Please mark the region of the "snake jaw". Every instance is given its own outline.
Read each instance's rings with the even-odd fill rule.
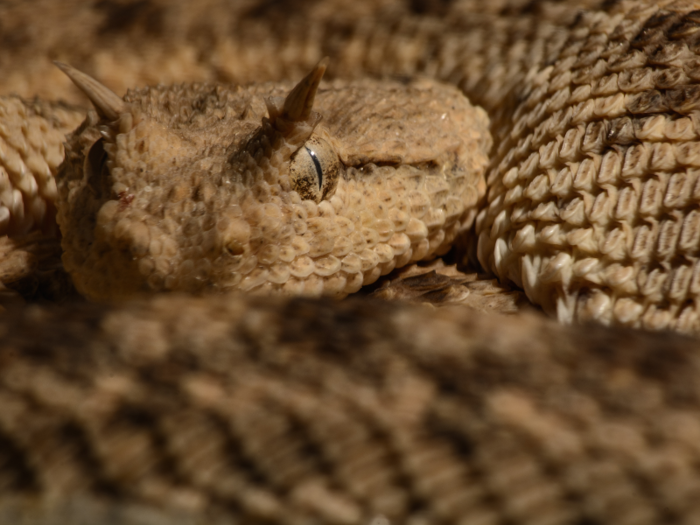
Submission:
[[[241,133],[233,133],[230,147],[220,147],[207,131],[191,134],[184,130],[189,124],[187,102],[172,108],[183,121],[174,125],[171,115],[153,113],[138,95],[128,94],[124,102],[101,83],[67,65],[61,67],[94,104],[100,119],[90,118],[71,138],[67,147],[70,160],[58,178],[62,199],[59,221],[64,232],[65,267],[72,273],[79,291],[92,299],[125,298],[151,290],[185,289],[195,292],[203,288],[223,289],[236,288],[244,289],[257,283],[257,278],[250,278],[248,271],[270,259],[270,244],[261,242],[261,229],[268,238],[293,219],[292,209],[288,203],[269,216],[271,205],[265,204],[272,195],[295,191],[287,176],[294,155],[312,135],[321,115],[310,110],[326,64],[320,64],[292,90],[278,112],[268,103],[269,116],[248,132],[248,140],[241,140]],[[337,173],[329,170],[319,192],[327,196],[337,183]],[[213,115],[207,125],[218,125],[221,134],[227,120]],[[192,179],[191,173],[201,173],[203,178]],[[99,254],[112,253],[108,262]],[[252,123],[255,115],[242,118]]]
[[[285,95],[283,86],[238,88],[202,84],[165,86],[129,91],[118,105],[105,87],[91,79],[85,83],[101,118],[94,113],[68,140],[65,163],[57,176],[64,265],[81,293],[94,300],[123,299],[146,293],[178,290],[193,293],[247,291],[261,293],[346,296],[398,266],[443,253],[464,225],[471,225],[473,208],[482,192],[487,119],[454,89],[430,83],[380,85],[370,81],[318,90],[325,65],[324,61]],[[410,129],[403,124],[407,101],[422,100],[409,115]]]

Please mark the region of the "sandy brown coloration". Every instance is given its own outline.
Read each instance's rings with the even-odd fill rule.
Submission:
[[[698,274],[694,192],[695,110],[695,2],[584,1],[484,2],[473,0],[443,6],[386,2],[369,7],[362,4],[299,2],[287,13],[283,7],[271,8],[264,16],[252,6],[240,6],[209,26],[198,9],[171,11],[157,1],[128,12],[119,10],[119,26],[94,37],[95,52],[91,55],[74,49],[75,63],[118,85],[133,71],[144,71],[143,59],[130,43],[134,37],[159,39],[149,53],[169,53],[166,79],[277,79],[303,70],[325,55],[331,56],[335,76],[398,75],[424,74],[454,83],[490,114],[496,147],[491,168],[489,205],[478,225],[481,262],[500,277],[525,288],[530,298],[563,320],[594,318],[605,323],[694,331],[698,315]],[[110,27],[103,11],[85,12],[83,31]],[[56,42],[76,42],[69,24],[56,24]],[[57,43],[54,56],[69,57],[69,49]],[[250,41],[266,43],[262,48],[247,46]],[[17,59],[3,54],[6,64]]]
[[[324,302],[297,299],[286,302],[247,298],[164,296],[112,310],[91,306],[48,311],[35,308],[0,320],[0,488],[1,522],[40,523],[143,524],[181,523],[366,524],[380,516],[392,523],[693,524],[700,512],[698,355],[696,342],[676,335],[649,334],[597,326],[568,328],[532,315],[504,318],[445,308],[436,311],[375,301]],[[37,344],[37,326],[52,338]]]
[[[140,293],[180,290],[197,293],[235,291],[342,297],[407,263],[446,253],[459,233],[471,227],[485,189],[484,174],[490,142],[484,111],[473,108],[457,90],[428,80],[405,84],[367,81],[337,82],[319,90],[314,103],[296,95],[304,80],[280,104],[290,87],[264,86],[237,89],[214,85],[195,85],[145,89],[127,94],[123,109],[102,111],[114,118],[91,118],[69,139],[66,162],[57,178],[60,195],[58,220],[63,234],[64,262],[80,292],[93,299],[123,299]],[[328,169],[318,200],[308,198],[308,180],[318,185],[317,169]],[[299,157],[300,150],[319,149],[319,141],[326,146],[318,166]],[[287,108],[309,105],[294,117]],[[310,179],[298,175],[305,169]]]
[[[563,327],[534,315],[485,316],[463,308],[435,310],[356,299],[350,302],[168,295],[114,307],[88,304],[51,309],[29,307],[0,317],[0,524],[180,525],[237,523],[426,524],[664,525],[697,523],[700,515],[700,402],[697,342],[677,335],[595,326]],[[548,176],[615,152],[636,160],[635,151],[670,144],[677,163],[649,175],[655,156],[629,166],[644,170],[609,180],[610,172],[597,168],[580,192],[602,200],[635,184],[653,198],[620,209],[620,196],[605,227],[616,225],[618,209],[627,210],[635,241],[644,224],[695,213],[676,182],[689,174],[676,153],[696,146],[694,111],[677,103],[694,101],[695,2],[657,2],[645,12],[640,1],[464,0],[460,2],[264,2],[239,2],[228,11],[215,1],[183,5],[171,0],[76,2],[50,2],[0,4],[0,62],[4,84],[28,97],[42,89],[80,99],[47,58],[59,58],[85,69],[121,93],[126,87],[158,81],[298,78],[324,55],[331,55],[337,76],[425,74],[455,84],[489,112],[495,144],[515,144],[512,156],[497,148],[491,203],[481,220],[482,257],[498,270],[503,253],[515,261],[514,280],[538,253],[549,258],[551,233],[535,227],[536,245],[521,253],[484,249],[501,238],[510,251],[521,228],[498,217],[525,208],[531,221],[565,229],[568,223],[534,215],[534,198],[559,206]],[[660,260],[662,286],[648,279],[649,301],[639,319],[618,317],[627,298],[605,283],[556,277],[533,292],[553,311],[563,292],[604,299],[582,302],[574,316],[597,314],[606,322],[692,330],[694,309],[695,288],[674,277],[696,253],[680,240],[662,244],[675,254],[664,260],[657,246],[644,253]],[[437,272],[417,282],[406,276],[376,292],[421,300],[422,285],[430,285],[429,302],[449,301],[480,285],[497,291],[498,302],[476,301],[477,309],[512,308],[500,288],[436,265]],[[514,206],[499,199],[512,176],[531,173],[544,177]],[[26,243],[0,266],[14,272],[43,254]],[[152,122],[164,115],[141,89],[129,95]],[[624,98],[624,116],[598,113],[597,98]],[[119,214],[139,206],[138,197],[120,186],[114,197]],[[538,162],[522,163],[517,148],[541,139]],[[86,135],[89,166],[101,168],[102,150]],[[557,95],[579,124],[549,113]],[[625,57],[613,83],[608,45]],[[153,94],[195,92],[202,87],[151,88]],[[554,98],[541,98],[552,88],[555,68],[563,75]],[[612,256],[593,245],[596,264],[607,265]],[[191,126],[195,112],[175,117],[176,126]],[[245,242],[232,235],[228,248],[245,253]],[[98,176],[94,192],[110,192]],[[596,147],[584,151],[589,134]]]
[[[41,229],[48,233],[56,232],[55,220],[57,192],[55,174],[64,157],[63,143],[67,134],[78,126],[84,115],[78,108],[61,103],[52,103],[37,99],[29,101],[14,96],[0,97],[0,234],[18,236],[28,233],[33,229]]]
[[[700,328],[700,183],[697,179],[700,156],[698,126],[700,58],[697,54],[698,13],[689,2],[663,3],[662,9],[645,3],[634,5],[621,3],[607,13],[585,13],[574,23],[566,43],[546,67],[531,73],[529,83],[493,158],[494,167],[489,176],[489,203],[478,220],[480,261],[505,281],[509,280],[524,288],[530,298],[563,320],[594,319],[607,323],[695,332]]]

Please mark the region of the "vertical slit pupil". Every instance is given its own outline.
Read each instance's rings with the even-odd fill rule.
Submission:
[[[314,151],[305,146],[306,150],[310,156],[314,164],[317,173],[319,184],[319,189],[321,189],[323,181],[323,171],[320,163]]]

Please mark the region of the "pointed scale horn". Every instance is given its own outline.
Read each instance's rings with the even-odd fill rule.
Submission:
[[[324,57],[309,74],[296,85],[286,98],[283,107],[283,115],[287,120],[294,121],[300,121],[308,118],[312,109],[316,92],[320,82],[325,72],[328,62],[328,57]]]
[[[125,111],[125,105],[123,100],[108,88],[91,77],[68,65],[54,60],[54,64],[66,74],[70,79],[90,100],[94,106],[98,114],[103,118],[110,121],[115,121],[121,113]]]

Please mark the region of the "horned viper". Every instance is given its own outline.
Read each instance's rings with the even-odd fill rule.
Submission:
[[[646,522],[693,521],[694,359],[690,342],[673,338],[669,354],[659,353],[660,339],[603,330],[584,345],[585,333],[550,328],[540,320],[482,321],[488,330],[481,343],[477,325],[448,314],[364,306],[380,320],[406,322],[390,334],[352,319],[361,311],[321,303],[271,302],[258,311],[253,300],[171,299],[99,314],[68,310],[76,325],[63,330],[40,310],[23,312],[25,328],[7,348],[3,382],[7,388],[4,430],[12,467],[9,486],[57,493],[98,494],[110,501],[133,497],[140,504],[168,507],[174,498],[194,512],[232,507],[243,519],[357,521],[381,514],[396,519],[454,522],[461,518],[491,522]],[[107,67],[114,75],[142,62],[130,46],[130,31],[163,35],[153,54],[170,57],[157,65],[178,81],[191,74],[202,80],[240,79],[246,63],[262,79],[311,70],[322,56],[329,55],[337,76],[422,74],[455,84],[488,112],[495,146],[484,179],[488,188],[483,202],[479,168],[471,179],[478,206],[456,211],[423,255],[442,253],[443,241],[476,218],[477,255],[486,268],[524,288],[529,297],[563,320],[586,319],[653,329],[696,330],[697,214],[695,202],[696,126],[696,7],[693,2],[473,2],[436,6],[387,2],[380,6],[295,4],[291,14],[245,6],[202,28],[201,12],[167,11],[157,3],[99,3],[107,22],[86,10],[83,32],[99,27],[88,59],[78,51],[73,61],[59,43],[52,52],[55,58]],[[7,99],[20,119],[20,134],[3,132],[7,173],[1,220],[20,231],[50,216],[53,194],[77,203],[95,228],[68,228],[64,239],[78,255],[65,255],[83,291],[96,297],[146,288],[198,290],[209,285],[216,258],[200,257],[205,246],[235,258],[255,250],[249,273],[228,269],[226,287],[283,289],[285,282],[268,281],[262,249],[274,244],[260,226],[271,216],[271,231],[279,230],[279,212],[252,211],[253,222],[242,221],[236,235],[205,240],[207,213],[217,196],[197,174],[210,172],[187,129],[208,126],[226,113],[226,93],[215,86],[140,89],[123,100],[70,69],[99,110],[74,134],[57,188],[50,176],[59,155],[31,129],[30,121],[58,136],[75,121],[69,106],[58,106],[58,117],[43,119],[46,103]],[[336,343],[318,346],[332,361],[323,371],[358,397],[368,396],[359,417],[372,419],[358,457],[332,442],[363,425],[352,421],[334,422],[334,415],[293,394],[292,380],[266,384],[270,371],[251,372],[253,394],[272,390],[246,404],[247,390],[229,392],[238,379],[223,376],[224,400],[240,402],[230,415],[199,407],[185,415],[158,404],[159,370],[187,393],[200,349],[237,347],[255,364],[274,348],[270,359],[301,358],[294,346],[316,348],[309,334],[284,331],[301,322],[296,310],[319,320],[327,309],[331,326],[362,328],[356,358],[362,377],[377,379],[364,390],[340,372],[352,361],[352,328]],[[247,195],[246,172],[226,173],[226,163],[235,160],[252,167],[290,167],[295,150],[309,150],[304,173],[316,176],[313,195],[297,189],[298,198],[337,215],[331,189],[326,192],[315,144],[301,148],[315,122],[298,104],[271,100],[264,110],[244,107],[239,115],[257,117],[235,148],[212,151],[217,182],[244,185],[232,194]],[[183,154],[194,185],[168,188],[169,203],[183,203],[171,233],[192,230],[190,243],[151,252],[152,231],[170,223],[151,224],[138,209],[163,218],[171,212],[151,209],[154,201],[109,178],[118,173],[150,173],[145,156],[152,136],[164,163]],[[69,343],[83,349],[88,375],[106,358],[107,376],[120,368],[109,357],[126,351],[126,374],[139,373],[139,381],[116,382],[111,404],[83,408],[79,392],[64,388],[61,348]],[[295,290],[318,295],[340,261],[335,239],[351,239],[355,226],[311,254],[312,242],[300,249],[289,262],[280,257],[282,242],[269,260],[293,263],[302,255],[312,282]],[[394,369],[408,386],[395,395],[399,405],[425,393],[415,428],[371,410],[383,388],[393,388]],[[196,429],[215,427],[209,470],[186,463],[198,456],[176,439],[183,425]],[[264,207],[271,195],[287,220],[299,202],[285,201],[273,188],[292,184],[291,170],[253,195],[254,207]],[[424,159],[408,169],[428,168],[419,183],[423,191],[431,175],[458,172],[459,144],[446,157],[448,166]],[[396,333],[406,334],[426,357],[386,360],[371,349],[397,349]],[[290,446],[291,485],[278,476],[278,463],[265,463],[281,445],[292,443],[298,430],[300,449]],[[382,84],[398,91],[456,93],[454,89],[427,80]],[[280,432],[271,434],[244,417],[247,409],[274,415],[279,398]],[[407,238],[412,260],[417,245],[405,230],[385,230],[386,240],[362,234],[363,249]],[[542,362],[533,354],[520,355],[498,333],[509,322],[516,345],[553,349]],[[28,326],[52,326],[57,346],[40,344],[32,357]],[[216,383],[209,371],[219,358],[206,355],[194,395],[220,395],[200,385]],[[312,377],[287,362],[286,372],[300,370],[301,390],[316,400],[334,381],[318,390]],[[359,266],[363,282],[397,264],[375,253],[373,268]],[[152,370],[128,360],[136,348],[159,352]],[[170,330],[193,338],[177,359],[171,355]],[[321,139],[346,169],[346,159],[326,127]],[[387,173],[402,165],[395,157],[360,170]],[[81,265],[113,254],[117,261],[90,274]],[[437,214],[449,215],[449,191],[442,187],[427,197],[441,196]],[[368,97],[384,88],[368,79],[353,85]],[[40,407],[53,401],[64,407],[45,424]],[[37,69],[20,76],[8,74],[10,85],[31,84]],[[346,277],[328,289],[340,296],[356,287]],[[110,461],[135,456],[136,476]],[[240,455],[244,477],[231,473],[229,452]],[[386,448],[387,470],[356,468],[355,459],[380,466]],[[181,95],[193,101],[189,111],[172,113]],[[250,41],[263,41],[266,61],[246,46]],[[654,351],[628,354],[628,345],[657,345]],[[240,206],[219,231],[249,214]],[[42,449],[42,428],[59,437]],[[281,436],[257,448],[254,440],[265,435]],[[460,360],[484,366],[473,376]],[[291,130],[291,147],[274,140]],[[38,430],[23,437],[21,419]],[[428,358],[438,342],[450,350]],[[589,351],[591,347],[607,349],[609,360]],[[157,265],[187,269],[158,274]],[[486,149],[488,140],[482,133],[474,150]],[[474,390],[461,390],[458,370]],[[21,498],[7,512],[27,510]],[[197,63],[185,74],[172,65]],[[201,306],[201,331],[191,324]],[[496,392],[471,406],[490,386]],[[22,42],[16,28],[5,41]],[[225,328],[241,318],[241,332]],[[346,171],[337,181],[359,181]],[[217,310],[230,315],[211,324]],[[239,63],[224,62],[239,51]],[[295,121],[308,126],[298,136]],[[117,252],[104,248],[111,237]],[[543,339],[553,329],[551,347]],[[327,424],[340,434],[325,434]]]
[[[487,8],[468,2],[454,6],[449,17],[407,18],[391,25],[357,16],[340,18],[318,6],[319,14],[299,9],[317,33],[294,36],[298,18],[278,21],[271,12],[265,48],[288,70],[330,54],[337,77],[364,74],[427,74],[456,84],[489,112],[495,142],[486,176],[489,194],[482,203],[483,182],[469,176],[463,190],[449,182],[441,188],[429,176],[409,199],[409,187],[394,188],[397,178],[381,174],[402,163],[402,152],[372,155],[338,151],[341,166],[352,168],[339,178],[339,189],[327,187],[320,198],[300,198],[304,205],[342,215],[355,196],[344,188],[361,161],[377,167],[365,179],[394,181],[371,192],[381,199],[392,191],[403,205],[418,206],[418,214],[405,218],[389,204],[379,215],[356,217],[353,226],[323,217],[323,211],[291,209],[301,203],[287,199],[277,213],[284,224],[306,222],[310,212],[314,226],[284,233],[284,241],[261,234],[262,211],[245,211],[240,232],[206,236],[206,226],[217,213],[198,193],[205,190],[193,179],[186,206],[203,206],[186,228],[194,237],[193,245],[163,209],[140,215],[146,203],[177,199],[178,190],[130,180],[103,189],[105,202],[63,207],[65,261],[83,292],[94,297],[123,296],[141,290],[235,288],[344,295],[397,265],[445,251],[449,242],[468,226],[477,210],[475,251],[484,268],[524,289],[529,298],[564,321],[592,319],[637,327],[695,332],[700,268],[696,262],[699,216],[695,209],[696,163],[695,13],[693,2],[559,2],[511,3]],[[128,128],[143,119],[139,136],[130,138],[145,149],[144,140],[167,143],[171,155],[193,155],[186,148],[210,148],[183,135],[185,128],[207,127],[225,102],[194,102],[219,97],[196,88],[144,91],[128,95],[124,120],[107,127],[107,119],[92,121],[81,142],[72,141],[64,171],[81,170],[88,143],[97,141],[97,126],[107,133],[100,143],[108,157],[130,146]],[[39,223],[56,193],[49,175],[58,155],[46,162],[7,138],[4,149],[23,148],[29,165],[7,153],[3,217],[11,230],[34,214]],[[407,141],[398,147],[416,154],[405,163],[456,173],[467,155],[444,134],[425,128],[435,148],[446,146],[453,158],[446,165],[408,145],[408,129],[421,130],[419,122],[413,127],[383,130]],[[245,18],[256,17],[244,8],[236,31],[215,26],[216,53],[231,52],[251,32],[265,30]],[[71,218],[86,212],[96,221],[99,211],[121,225],[112,244],[97,240],[98,234],[85,235]],[[326,111],[331,136],[343,126],[355,127],[366,111],[371,119],[373,100],[356,106],[348,92],[327,106],[338,108],[344,95],[356,122],[341,122]],[[150,239],[164,236],[183,244],[176,251],[169,243],[164,256],[143,257]],[[226,235],[244,236],[232,243],[246,252],[230,265],[225,260]],[[202,58],[203,75],[228,75],[213,54]],[[164,42],[174,49],[198,49],[198,41],[181,38]],[[486,47],[482,39],[488,28],[499,29],[498,40]],[[274,46],[289,47],[291,41],[305,52],[274,54]],[[179,97],[205,106],[191,108],[168,101]],[[470,152],[471,169],[478,171],[482,161],[479,153]],[[171,179],[149,165],[140,167],[162,181]],[[130,56],[122,39],[116,45],[125,64]],[[430,201],[420,235],[417,229],[423,213],[420,202]],[[232,133],[226,140],[231,167],[235,146]],[[105,165],[115,166],[114,181],[124,169],[113,157]],[[288,189],[282,172],[270,188]],[[171,135],[151,130],[147,127],[173,126]],[[469,117],[476,132],[481,133],[481,117]],[[158,196],[126,191],[140,186]],[[326,146],[336,151],[348,135]],[[255,196],[260,205],[271,207],[268,197]],[[103,264],[108,245],[114,265]],[[230,203],[246,199],[238,188]],[[367,137],[381,130],[356,128]],[[234,184],[234,174],[214,176]],[[249,113],[259,120],[264,111],[261,107]],[[140,232],[125,233],[130,220]],[[213,171],[225,169],[212,157]],[[135,204],[119,200],[120,191]],[[404,6],[387,6],[398,14]],[[468,136],[463,126],[454,135]],[[292,142],[290,154],[301,144]],[[163,16],[160,23],[175,23]]]

